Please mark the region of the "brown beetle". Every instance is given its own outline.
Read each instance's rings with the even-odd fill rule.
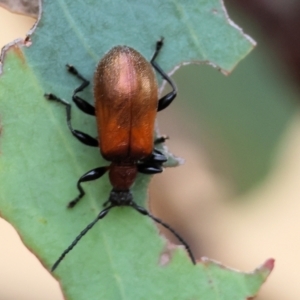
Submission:
[[[85,193],[81,185],[82,182],[98,179],[108,171],[110,181],[113,187],[108,200],[104,203],[105,208],[101,211],[93,222],[88,225],[65,251],[61,255],[52,267],[53,272],[65,256],[94,225],[99,220],[105,217],[114,206],[130,206],[142,214],[146,215],[172,232],[185,247],[194,265],[195,259],[187,243],[181,238],[177,232],[168,225],[148,212],[145,208],[137,205],[133,200],[130,189],[136,178],[138,172],[146,174],[155,174],[163,171],[162,164],[167,161],[163,153],[154,148],[155,144],[164,142],[166,138],[162,137],[154,141],[154,127],[156,112],[166,108],[176,96],[177,92],[176,87],[172,80],[158,65],[155,60],[163,44],[162,39],[157,42],[155,52],[150,63],[137,51],[127,46],[117,46],[111,49],[101,60],[96,68],[94,76],[94,88],[95,108],[76,94],[89,85],[89,81],[84,78],[73,66],[67,65],[68,71],[83,82],[74,92],[72,98],[79,109],[88,114],[96,116],[98,135],[98,140],[80,131],[73,129],[71,122],[71,105],[67,102],[52,94],[45,94],[46,99],[57,101],[66,106],[67,122],[69,129],[76,138],[83,143],[90,146],[99,147],[102,155],[106,160],[111,161],[111,165],[93,169],[81,176],[77,183],[79,195],[67,205],[72,208],[83,197]],[[171,85],[172,91],[158,101],[158,86],[153,68]]]

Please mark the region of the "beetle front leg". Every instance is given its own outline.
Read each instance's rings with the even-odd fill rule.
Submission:
[[[84,113],[95,116],[95,108],[85,100],[78,96],[77,97],[77,93],[82,91],[88,86],[90,82],[81,75],[74,66],[67,64],[66,66],[69,73],[73,74],[74,75],[79,79],[83,81],[81,85],[77,88],[74,90],[72,98],[74,102],[80,110],[82,110]]]
[[[177,95],[177,88],[175,84],[169,75],[163,71],[161,67],[155,62],[155,60],[161,49],[163,45],[163,38],[161,38],[156,44],[156,49],[152,58],[150,62],[157,72],[171,85],[172,89],[172,91],[164,96],[160,99],[159,99],[157,111],[160,111],[164,109],[170,105]]]

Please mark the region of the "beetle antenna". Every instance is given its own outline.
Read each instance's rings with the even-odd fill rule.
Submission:
[[[185,241],[171,226],[163,222],[161,219],[157,218],[150,213],[149,211],[142,207],[137,205],[136,203],[132,202],[131,206],[137,211],[143,215],[150,217],[152,220],[161,225],[170,231],[181,243],[186,249],[191,260],[194,265],[196,264],[196,260],[191,250],[189,245]]]
[[[60,263],[64,258],[76,245],[85,234],[101,219],[105,217],[110,210],[112,208],[116,206],[114,205],[110,205],[110,206],[102,210],[95,219],[91,223],[87,225],[85,229],[81,231],[81,232],[75,239],[71,244],[60,256],[54,264],[51,269],[51,273],[52,272],[57,268]]]

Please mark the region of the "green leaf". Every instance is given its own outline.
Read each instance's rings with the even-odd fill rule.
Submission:
[[[220,176],[230,183],[231,187],[239,198],[247,201],[248,197],[242,197],[247,193],[252,193],[253,189],[261,187],[277,168],[285,142],[285,137],[294,119],[298,119],[298,108],[299,94],[291,82],[285,71],[286,67],[280,59],[273,51],[272,45],[266,42],[266,37],[253,21],[248,20],[247,13],[241,15],[232,9],[232,16],[236,19],[243,21],[243,28],[250,30],[257,40],[258,46],[234,71],[230,76],[226,77],[209,66],[200,66],[190,65],[176,73],[174,77],[181,95],[185,100],[178,99],[177,109],[183,117],[178,121],[180,127],[180,120],[193,141],[201,143],[201,147],[208,153],[211,167]]]
[[[189,1],[180,3],[175,1],[116,1],[61,1],[44,1],[42,17],[31,39],[32,45],[27,48],[29,40],[13,45],[6,53],[0,84],[1,149],[0,164],[0,214],[17,229],[26,246],[34,252],[46,267],[50,268],[62,252],[88,223],[94,219],[107,199],[111,188],[107,176],[94,183],[85,183],[86,195],[74,209],[68,210],[65,205],[78,194],[75,185],[77,179],[89,169],[108,164],[100,156],[98,149],[86,147],[73,138],[66,125],[65,109],[58,104],[46,101],[42,94],[51,92],[68,100],[77,86],[79,81],[66,73],[64,65],[68,63],[75,65],[88,79],[92,79],[95,66],[104,53],[117,44],[125,44],[138,49],[148,60],[153,52],[156,40],[161,36],[165,36],[165,45],[158,60],[163,69],[170,70],[183,61],[205,61],[217,66],[225,72],[229,72],[252,48],[251,40],[230,24],[223,7],[219,1]],[[273,261],[269,261],[254,273],[244,274],[224,268],[218,264],[204,260],[194,267],[183,249],[170,250],[151,220],[126,207],[114,209],[89,232],[63,261],[55,273],[68,299],[243,299],[254,296],[273,267]],[[73,109],[73,127],[96,136],[95,120]],[[145,205],[149,177],[140,175],[133,188],[134,200],[141,205]],[[81,94],[84,99],[92,99],[91,88]]]

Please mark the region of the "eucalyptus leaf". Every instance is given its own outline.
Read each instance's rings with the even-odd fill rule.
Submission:
[[[54,93],[70,102],[73,90],[79,85],[78,80],[66,72],[65,63],[73,64],[87,79],[92,80],[95,66],[101,57],[115,45],[124,44],[133,47],[148,59],[152,56],[156,41],[163,35],[165,39],[165,45],[158,58],[158,62],[164,70],[170,71],[183,62],[207,62],[227,73],[253,48],[253,42],[229,20],[223,5],[219,0],[157,1],[95,1],[48,0],[43,2],[42,13],[37,26],[25,41],[20,41],[6,48],[2,55],[4,61],[0,84],[1,151],[0,160],[0,214],[15,227],[26,245],[49,270],[61,253],[99,212],[107,199],[111,188],[106,175],[98,181],[84,184],[87,194],[74,209],[66,209],[66,203],[77,195],[75,184],[78,178],[90,169],[107,164],[101,157],[98,149],[84,146],[71,136],[66,124],[65,110],[61,105],[49,102],[43,97],[44,93]],[[269,260],[252,274],[244,274],[225,268],[217,263],[202,259],[197,266],[193,265],[182,247],[178,247],[174,250],[159,233],[152,221],[126,206],[114,209],[90,231],[66,257],[54,273],[61,284],[66,299],[139,299],[244,299],[255,295],[273,267],[273,261]],[[95,121],[92,117],[84,115],[73,107],[73,126],[96,137]],[[149,176],[140,175],[133,188],[134,199],[139,204],[145,206]],[[92,88],[80,95],[92,103]]]

